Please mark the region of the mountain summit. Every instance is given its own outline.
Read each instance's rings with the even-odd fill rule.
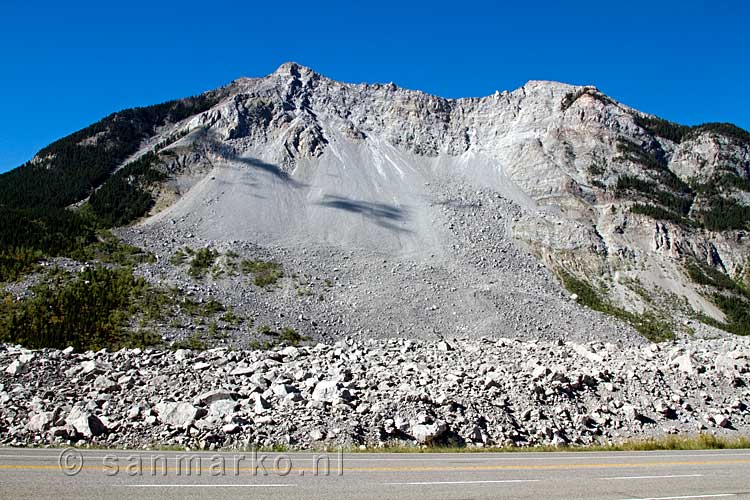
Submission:
[[[603,339],[632,342],[692,334],[747,333],[750,269],[747,232],[750,222],[750,133],[728,124],[681,126],[622,105],[593,87],[532,80],[520,88],[480,98],[447,99],[387,84],[340,84],[291,61],[264,78],[243,78],[200,96],[119,112],[42,150],[28,163],[0,177],[0,208],[19,220],[37,222],[47,215],[28,215],[31,209],[82,211],[97,218],[127,242],[150,250],[158,259],[138,268],[152,282],[166,283],[206,300],[217,298],[261,324],[290,325],[310,337],[370,336],[519,336],[529,338]],[[253,262],[274,262],[286,269],[276,289],[248,285],[230,271],[234,254]],[[190,279],[176,254],[210,248],[214,272],[200,280]],[[185,329],[160,325],[164,338],[180,338]],[[245,326],[234,332],[234,340],[256,336],[255,329]],[[20,243],[48,251],[33,233]],[[51,255],[67,255],[65,248],[52,248]]]

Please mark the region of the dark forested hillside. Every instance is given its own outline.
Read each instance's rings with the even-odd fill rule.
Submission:
[[[89,203],[94,214],[108,227],[123,225],[144,215],[153,205],[153,198],[147,189],[152,184],[164,179],[165,175],[153,167],[158,161],[158,155],[154,153],[148,153],[135,161],[130,163],[110,177],[102,186],[91,195]]]
[[[146,190],[147,186],[161,178],[161,174],[151,167],[159,158],[152,152],[129,164],[113,176],[112,171],[138,150],[143,141],[157,133],[159,126],[180,121],[208,109],[220,99],[220,90],[197,96],[146,107],[134,108],[115,113],[42,149],[33,160],[0,176],[0,282],[12,279],[33,268],[35,261],[44,256],[72,255],[97,239],[96,233],[99,228],[124,224],[144,214],[153,204],[151,196]],[[101,190],[92,197],[90,211],[83,213],[65,208],[92,194],[101,185]]]
[[[216,103],[221,96],[217,91],[202,95],[151,106],[129,109],[115,113],[88,127],[59,140],[42,149],[33,160],[0,176],[0,206],[15,208],[65,207],[86,197],[98,186],[102,184],[116,167],[138,150],[142,141],[154,135],[157,128],[169,122],[176,122],[208,109]]]

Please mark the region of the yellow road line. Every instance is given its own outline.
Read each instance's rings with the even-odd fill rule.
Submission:
[[[330,473],[347,472],[409,472],[476,471],[529,470],[609,469],[623,468],[677,466],[716,465],[750,464],[750,460],[738,459],[734,460],[668,461],[635,462],[625,463],[584,463],[521,465],[483,465],[461,466],[413,466],[355,467],[344,467],[340,470],[338,462],[330,461]],[[112,464],[82,465],[81,469],[109,471],[116,467],[123,472],[127,471],[129,466],[147,472],[151,471],[151,464],[147,459],[139,462],[131,462],[125,461]],[[59,465],[15,464],[0,464],[0,470],[62,470]],[[235,467],[233,462],[225,461],[222,466],[220,461],[215,467],[227,471],[251,472],[255,470],[262,474],[264,468],[259,463],[257,468],[247,467]],[[157,472],[166,471],[180,471],[187,472],[187,467],[164,467],[156,466]],[[316,472],[315,468],[305,468],[293,467],[288,474],[303,472]],[[278,472],[270,461],[263,464],[270,475]],[[209,472],[214,462],[206,460],[201,465],[201,470]],[[317,471],[325,471],[326,467],[320,466]],[[283,468],[284,473],[288,472]]]

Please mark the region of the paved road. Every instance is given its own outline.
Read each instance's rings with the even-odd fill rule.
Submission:
[[[478,453],[446,454],[303,454],[227,453],[70,451],[61,457],[61,450],[0,449],[0,498],[113,499],[156,498],[162,500],[187,498],[300,499],[461,499],[638,499],[642,500],[693,499],[750,499],[750,450],[592,453],[516,453],[500,454]]]

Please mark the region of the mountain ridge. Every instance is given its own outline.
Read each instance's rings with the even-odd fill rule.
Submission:
[[[386,323],[372,328],[378,336],[394,330],[422,336],[460,331],[473,335],[555,335],[552,319],[564,311],[575,319],[556,334],[611,337],[633,339],[623,328],[571,306],[557,279],[584,305],[615,317],[652,339],[697,330],[719,334],[715,326],[740,333],[747,314],[748,253],[746,232],[750,227],[750,140],[743,129],[724,124],[683,127],[625,106],[592,87],[534,80],[517,89],[478,98],[447,99],[389,84],[338,83],[296,63],[285,63],[265,78],[241,78],[200,96],[117,113],[53,144],[68,155],[38,156],[11,176],[0,175],[0,209],[29,210],[48,194],[34,192],[30,185],[56,191],[50,208],[60,209],[85,200],[80,211],[111,227],[137,222],[116,232],[127,241],[155,253],[160,264],[142,268],[161,280],[187,287],[178,269],[165,267],[172,253],[191,242],[232,253],[232,242],[263,246],[261,253],[323,271],[332,262],[347,275],[349,286],[359,287],[357,275],[369,277],[373,284],[368,293],[337,290],[345,320],[356,327],[336,327],[336,335],[368,330],[367,323],[387,316]],[[375,262],[382,258],[400,263],[393,269],[423,268],[453,287],[418,286],[406,294],[400,270],[387,279],[377,274]],[[278,313],[286,316],[329,315],[335,310],[286,297]],[[422,294],[436,295],[428,315],[414,303],[401,315],[383,312]],[[214,283],[198,285],[202,295],[217,287],[230,301],[239,302],[237,283],[217,278]],[[55,189],[55,176],[69,175],[75,189]],[[356,312],[341,304],[371,300],[368,310]],[[301,319],[294,325],[316,337],[323,333]],[[88,172],[77,159],[100,150]],[[22,215],[22,220],[43,224],[43,214]],[[23,168],[35,173],[23,188]],[[536,304],[521,311],[519,296]],[[714,270],[731,281],[731,286],[710,273]],[[357,256],[361,263],[346,262],[345,255]],[[14,235],[5,236],[4,245],[12,246]],[[315,248],[315,259],[304,253]]]

